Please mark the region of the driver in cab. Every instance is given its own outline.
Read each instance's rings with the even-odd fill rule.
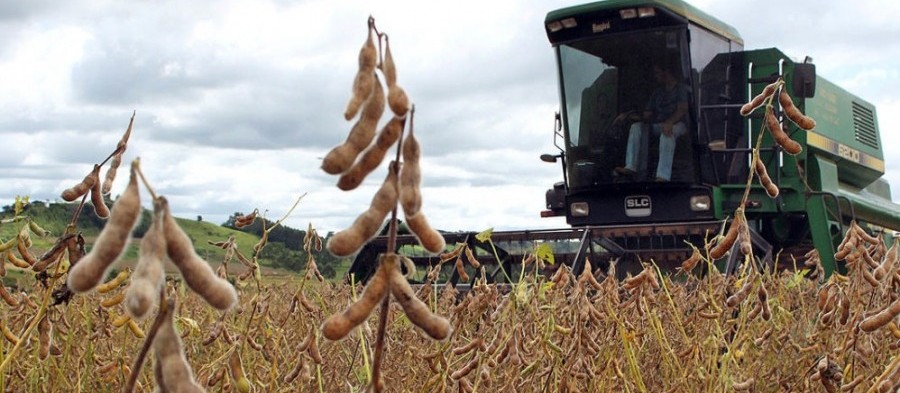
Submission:
[[[676,144],[676,139],[687,132],[685,121],[688,110],[688,91],[686,86],[680,82],[673,71],[673,66],[669,65],[655,64],[653,68],[654,79],[660,84],[652,94],[641,117],[634,111],[623,113],[614,119],[614,124],[622,124],[629,120],[641,120],[631,124],[627,145],[625,165],[615,168],[616,175],[632,177],[641,172],[645,172],[647,165],[646,153],[641,154],[641,144],[642,135],[649,132],[659,136],[659,158],[654,180],[658,182],[666,182],[670,180],[672,172],[672,165]]]

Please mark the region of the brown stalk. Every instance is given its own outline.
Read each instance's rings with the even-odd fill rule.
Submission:
[[[143,366],[144,361],[149,350],[162,323],[168,318],[168,314],[174,311],[174,299],[166,299],[165,292],[166,290],[164,286],[160,291],[160,306],[156,317],[136,358],[127,382],[123,390],[124,393],[134,392],[134,388]]]
[[[376,334],[375,351],[373,356],[372,375],[372,386],[376,392],[380,392],[383,387],[381,383],[381,367],[385,344],[385,334],[388,321],[388,316],[390,309],[390,295],[383,297],[380,307],[381,311],[379,316]],[[397,207],[396,204],[392,210],[389,225],[388,240],[386,253],[389,254],[396,252],[397,222]],[[395,163],[400,161],[404,129],[401,129],[401,135],[397,142]],[[388,170],[399,171],[400,165],[391,165]],[[414,113],[414,105],[410,112]],[[399,180],[399,175],[394,178]]]

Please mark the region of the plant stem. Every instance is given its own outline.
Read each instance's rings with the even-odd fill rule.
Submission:
[[[375,392],[380,392],[383,387],[381,380],[381,366],[385,344],[385,334],[388,321],[390,298],[389,293],[381,301],[379,318],[376,336],[375,351],[373,357],[371,386]],[[395,202],[389,223],[388,240],[386,254],[392,254],[396,252],[397,224],[397,206]],[[395,190],[398,190],[400,162],[403,138],[404,131],[402,129],[397,144],[395,161],[389,165],[388,171],[394,171]],[[412,127],[412,117],[414,113],[414,105],[410,112],[410,127]]]
[[[162,323],[168,318],[170,313],[174,312],[174,299],[166,299],[165,292],[165,288],[160,288],[160,306],[156,317],[149,331],[139,353],[134,362],[130,375],[123,391],[125,393],[133,392],[139,375],[143,366],[144,361],[149,350]]]

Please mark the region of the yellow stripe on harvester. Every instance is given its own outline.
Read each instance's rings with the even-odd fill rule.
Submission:
[[[859,164],[880,172],[884,174],[885,168],[884,161],[873,156],[835,141],[820,134],[811,131],[807,131],[807,143],[808,145],[834,154],[842,158]]]

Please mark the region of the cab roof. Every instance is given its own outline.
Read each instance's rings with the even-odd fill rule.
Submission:
[[[590,13],[626,8],[649,7],[662,8],[691,22],[707,29],[743,46],[743,40],[737,30],[733,27],[681,0],[606,0],[558,9],[548,13],[544,24],[574,16]]]

